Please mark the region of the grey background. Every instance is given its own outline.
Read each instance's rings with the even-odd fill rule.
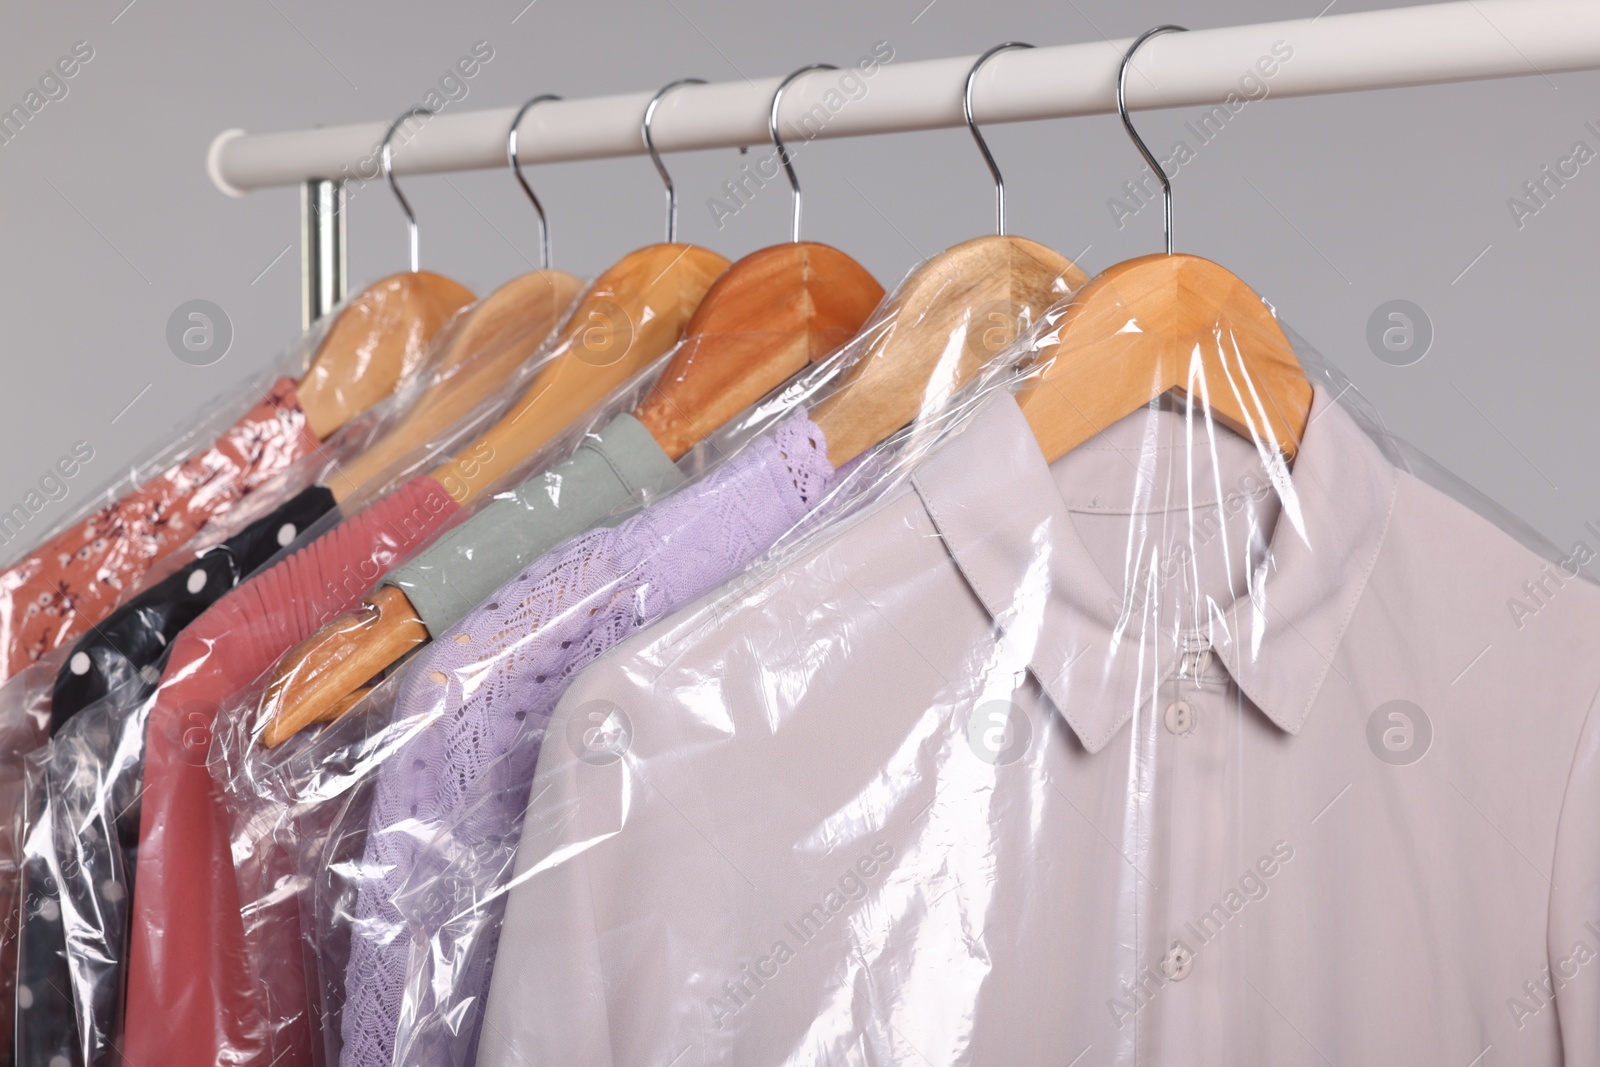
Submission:
[[[1200,27],[1314,16],[1327,0],[1065,0],[872,0],[729,4],[695,0],[494,0],[390,4],[265,0],[223,5],[186,0],[9,4],[0,21],[0,106],[9,110],[76,41],[88,41],[96,55],[0,154],[0,341],[5,353],[0,430],[0,509],[10,508],[77,439],[92,443],[97,457],[41,519],[50,522],[234,383],[265,368],[299,332],[298,191],[286,188],[229,200],[209,185],[202,162],[211,137],[228,126],[260,131],[385,118],[418,101],[480,39],[495,51],[457,107],[509,106],[541,91],[577,96],[646,89],[689,74],[713,80],[774,75],[815,60],[846,64],[887,40],[898,62],[974,52],[1004,39],[1050,44],[1117,38],[1167,20]],[[1600,517],[1591,405],[1600,378],[1592,332],[1600,161],[1589,165],[1519,230],[1506,201],[1581,139],[1600,150],[1600,75],[1587,73],[1252,104],[1176,178],[1178,249],[1218,259],[1254,285],[1298,332],[1361,387],[1398,432],[1560,544],[1600,540],[1582,525]],[[798,158],[807,192],[806,237],[840,245],[891,285],[922,256],[989,229],[993,204],[985,170],[962,130],[814,143]],[[1011,229],[1078,257],[1089,271],[1160,247],[1159,209],[1145,210],[1120,230],[1106,202],[1142,169],[1113,116],[992,128],[990,141],[1008,176]],[[483,292],[530,267],[538,252],[532,215],[507,171],[412,179],[406,186],[421,221],[423,264]],[[587,276],[661,233],[661,189],[647,159],[636,158],[530,168],[553,221],[556,265]],[[787,237],[787,193],[767,190],[719,231],[705,203],[747,158],[726,150],[669,157],[683,200],[680,236],[734,256]],[[371,185],[349,207],[351,286],[405,267],[405,231],[395,203]],[[171,355],[164,336],[169,313],[190,299],[211,299],[226,310],[236,331],[231,352],[214,366],[192,367]],[[1414,300],[1434,321],[1433,350],[1412,367],[1380,362],[1365,342],[1369,315],[1390,299]],[[1141,119],[1152,146],[1168,146],[1200,109],[1174,109]],[[1395,5],[1336,0],[1328,14]]]

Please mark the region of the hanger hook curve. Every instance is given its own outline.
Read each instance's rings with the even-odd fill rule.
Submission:
[[[674,89],[686,85],[704,85],[706,80],[692,77],[673,81],[657,92],[646,107],[641,124],[642,137],[648,152],[665,186],[667,203],[666,243],[674,243],[676,238],[677,202],[674,184],[653,143],[651,129],[655,112],[661,100]]]
[[[507,158],[516,178],[530,201],[539,219],[541,253],[540,270],[549,270],[551,263],[551,245],[547,218],[541,202],[521,171],[518,155],[518,129],[523,118],[530,109],[539,103],[562,100],[558,94],[541,94],[531,98],[520,107],[511,123],[507,143]]]
[[[1132,124],[1126,104],[1125,91],[1127,74],[1135,53],[1145,42],[1156,36],[1173,32],[1188,32],[1186,27],[1170,24],[1166,24],[1147,30],[1131,43],[1120,64],[1117,88],[1117,109],[1126,131],[1140,153],[1161,184],[1163,195],[1163,214],[1166,254],[1173,255],[1172,185],[1170,180],[1159,162],[1153,155]]]
[[[380,156],[383,173],[394,195],[400,204],[407,219],[410,250],[410,266],[412,273],[419,270],[418,226],[412,209],[394,178],[392,163],[392,139],[399,128],[409,119],[419,116],[432,117],[436,112],[424,107],[416,106],[408,109],[391,123],[382,141]]]
[[[791,233],[791,242],[799,242],[802,204],[802,195],[796,172],[792,164],[790,152],[784,144],[779,131],[779,116],[782,94],[791,83],[808,72],[819,70],[838,70],[835,65],[824,63],[814,63],[802,67],[792,72],[780,81],[773,94],[769,109],[769,133],[791,186],[793,203]]]
[[[1005,235],[1005,191],[1002,175],[975,120],[972,103],[974,83],[980,70],[989,59],[998,53],[1009,50],[1034,48],[1032,44],[1024,42],[1006,42],[990,48],[977,58],[967,75],[964,88],[963,107],[965,121],[994,180],[996,196],[996,235]]]

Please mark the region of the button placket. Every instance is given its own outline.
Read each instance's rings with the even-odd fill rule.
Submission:
[[[1205,1031],[1204,1014],[1216,976],[1200,968],[1199,952],[1207,942],[1192,931],[1191,923],[1208,909],[1223,860],[1212,838],[1218,816],[1216,766],[1220,736],[1212,736],[1216,703],[1227,685],[1217,685],[1214,653],[1205,633],[1180,629],[1168,652],[1176,661],[1159,692],[1163,698],[1156,732],[1165,742],[1156,791],[1164,798],[1157,835],[1167,848],[1166,880],[1153,913],[1151,969],[1168,986],[1144,1019],[1156,1047],[1189,1043]]]
[[[1162,950],[1158,970],[1170,986],[1160,1014],[1152,1021],[1160,1027],[1158,1041],[1217,1048],[1223,986],[1241,947],[1242,928],[1230,923],[1219,929],[1209,918],[1238,874],[1237,822],[1229,816],[1235,798],[1231,758],[1237,722],[1238,691],[1217,652],[1202,633],[1183,632],[1177,650],[1182,668],[1171,678],[1171,702],[1188,706],[1189,732],[1180,736],[1168,735],[1171,757],[1164,762],[1162,788],[1175,801],[1166,808],[1168,820],[1163,832],[1172,845]]]
[[[1186,631],[1181,635],[1179,649],[1179,663],[1174,679],[1174,698],[1165,708],[1162,718],[1164,726],[1170,734],[1181,737],[1193,733],[1198,721],[1197,705],[1190,697],[1191,693],[1197,694],[1205,687],[1202,679],[1212,662],[1211,644],[1203,635],[1192,631]]]
[[[1202,686],[1202,680],[1211,666],[1214,657],[1210,640],[1202,633],[1195,631],[1187,631],[1181,636],[1180,661],[1177,675],[1179,679],[1187,681],[1197,688]]]
[[[1212,658],[1212,651],[1208,648],[1183,653],[1178,676],[1198,685],[1210,666]]]

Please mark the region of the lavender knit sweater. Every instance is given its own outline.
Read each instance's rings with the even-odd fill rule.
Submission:
[[[407,665],[394,721],[425,723],[380,769],[361,869],[342,1019],[344,1067],[472,1063],[496,948],[505,894],[545,724],[573,674],[635,631],[736,575],[813,507],[834,477],[821,430],[800,413],[713,471],[615,527],[593,530],[556,548],[498,591]]]

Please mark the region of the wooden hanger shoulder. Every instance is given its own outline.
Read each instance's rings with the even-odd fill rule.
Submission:
[[[676,460],[711,432],[815,360],[837,348],[857,332],[883,296],[883,289],[865,268],[837,248],[809,242],[798,242],[761,249],[739,260],[711,286],[687,327],[682,345],[634,414],[668,455]]]
[[[1043,365],[1019,394],[1019,402],[1048,461],[1053,461],[1165,392],[1204,385],[1203,399],[1216,419],[1249,439],[1272,442],[1292,462],[1309,416],[1313,390],[1272,310],[1241,279],[1214,262],[1196,256],[1156,254],[1127,261],[1106,270],[1080,291],[1058,325],[1052,344],[1036,357]]]
[[[342,615],[283,656],[262,697],[262,743],[273,748],[309,724],[324,717],[385,667],[428,639],[428,633],[399,589],[382,585],[359,611]],[[379,662],[376,671],[369,664]],[[374,626],[381,619],[386,625]]]
[[[563,271],[539,270],[513,278],[465,312],[451,328],[450,335],[430,370],[433,381],[393,430],[329,476],[328,486],[340,502],[401,458],[435,438],[491,396],[557,328],[582,287],[582,281]]]
[[[725,258],[699,246],[661,243],[630,254],[599,277],[583,295],[554,341],[550,361],[496,425],[432,473],[455,499],[463,504],[481,492],[622,383],[668,351],[677,342],[703,295],[729,264]]]
[[[818,406],[813,416],[826,436],[830,462],[839,467],[908,424],[922,411],[965,385],[986,362],[1016,339],[1018,323],[1037,316],[1088,280],[1085,274],[1068,259],[1039,244],[1018,237],[990,235],[962,243],[928,260],[905,281],[892,299],[893,320],[885,323],[836,391]]]
[[[357,415],[391,394],[400,380],[418,368],[433,334],[458,310],[473,300],[473,293],[452,280],[430,272],[407,272],[382,279],[349,301],[329,327],[296,391],[312,432],[322,440]]]
[[[531,271],[511,279],[474,305],[447,340],[434,371],[443,372],[471,359],[476,367],[479,353],[519,350],[529,353],[557,327],[584,285],[582,280],[567,272],[547,269]],[[530,343],[529,334],[543,334]]]

